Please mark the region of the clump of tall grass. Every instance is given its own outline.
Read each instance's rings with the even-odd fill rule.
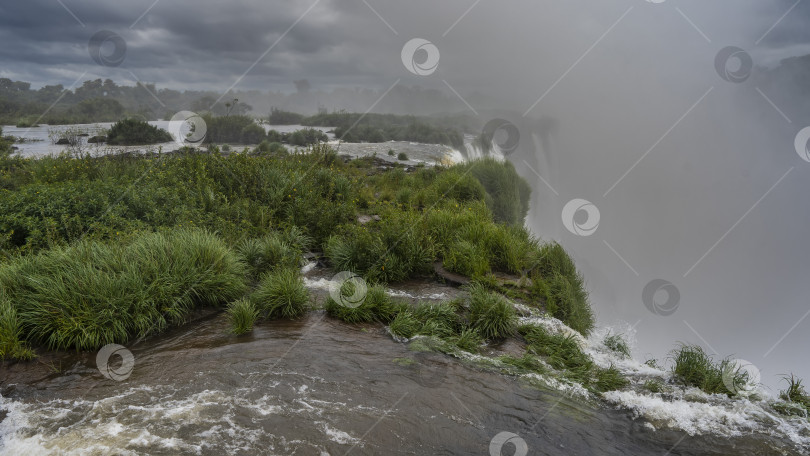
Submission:
[[[217,237],[205,231],[181,229],[166,233],[154,233],[137,236],[128,244],[107,244],[96,242],[83,242],[69,248],[57,248],[35,256],[19,258],[0,267],[0,285],[16,308],[24,339],[58,349],[94,349],[109,343],[124,343],[133,337],[142,337],[184,322],[194,308],[201,306],[218,306],[237,298],[246,290],[244,265]]]
[[[558,333],[551,334],[540,326],[529,325],[519,328],[529,345],[529,350],[538,355],[545,357],[547,361],[553,368],[564,371],[566,377],[570,379],[586,385],[590,382],[592,370],[595,366],[589,356],[582,351],[573,335],[566,335]]]
[[[385,210],[382,215],[382,220],[372,228],[354,225],[344,226],[343,232],[332,236],[326,243],[325,254],[334,268],[338,270],[349,270],[364,276],[368,281],[384,283],[402,281],[412,276],[428,272],[435,257],[434,244],[424,231],[419,228],[420,216],[413,211]]]
[[[465,328],[456,335],[449,338],[449,342],[461,349],[471,353],[477,353],[484,340],[475,329],[469,328]]]
[[[409,339],[416,335],[423,325],[410,311],[402,311],[390,322],[389,329],[392,334],[398,337]]]
[[[293,319],[301,316],[306,313],[309,297],[309,293],[297,269],[282,268],[272,270],[263,276],[256,290],[251,296],[251,300],[255,303],[261,314],[267,318],[282,318]]]
[[[674,362],[673,370],[676,380],[685,385],[696,387],[709,394],[720,393],[731,397],[739,393],[729,389],[726,383],[734,385],[746,385],[749,379],[748,373],[735,366],[727,359],[722,360],[718,363],[699,346],[695,345],[682,345],[672,352],[671,356]],[[724,381],[724,374],[727,379]]]
[[[16,310],[10,301],[0,292],[0,361],[8,358],[13,359],[25,360],[34,358],[35,354],[21,338],[23,331]]]
[[[801,405],[805,410],[805,415],[810,409],[810,397],[804,387],[802,379],[798,378],[791,374],[790,377],[784,377],[783,379],[788,383],[788,387],[784,390],[781,390],[779,396],[781,400]]]
[[[472,242],[463,239],[459,239],[450,246],[443,260],[443,265],[447,270],[459,273],[474,279],[478,279],[483,277],[491,271],[489,257],[488,253],[481,244]]]
[[[541,247],[532,279],[533,283],[531,291],[533,295],[543,299],[548,313],[562,321],[572,328],[587,336],[595,325],[595,319],[588,300],[588,294],[585,289],[584,280],[570,257],[558,243],[550,243]]]
[[[229,304],[226,310],[231,326],[231,332],[237,335],[241,335],[252,331],[254,325],[259,315],[259,311],[251,300],[243,298]]]
[[[478,331],[480,335],[486,339],[496,339],[506,337],[514,334],[517,323],[517,314],[513,306],[502,296],[488,290],[481,285],[475,284],[469,288],[470,295],[470,326]]]
[[[595,377],[591,382],[590,386],[597,391],[602,392],[618,390],[625,387],[630,383],[615,366],[611,365],[607,368],[603,368],[597,367],[595,370]]]
[[[604,339],[604,345],[611,350],[627,358],[631,357],[630,349],[627,343],[623,338],[621,334],[613,334],[615,335],[608,334]]]
[[[326,300],[325,309],[329,315],[349,323],[361,323],[375,321],[379,321],[383,323],[388,323],[395,318],[397,314],[406,309],[408,305],[393,301],[387,294],[385,287],[379,284],[368,287],[365,295],[359,304],[335,301],[331,296]],[[340,294],[347,297],[354,295],[354,282],[348,281],[341,286]]]
[[[529,353],[525,353],[520,358],[509,355],[504,355],[499,358],[503,363],[525,371],[532,372],[540,374],[544,374],[548,372],[547,367],[535,356]]]
[[[297,227],[293,228],[281,233],[277,232],[267,235],[261,238],[246,239],[237,246],[237,250],[251,270],[252,276],[257,278],[269,270],[276,268],[294,268],[300,266],[302,252],[311,242],[307,236]]]
[[[558,333],[552,334],[542,327],[534,325],[524,325],[519,330],[528,342],[528,352],[544,357],[548,364],[555,369],[561,371],[564,377],[578,383],[592,391],[603,392],[624,388],[629,382],[613,364],[607,368],[598,367],[589,356],[583,352],[576,340],[575,336]]]

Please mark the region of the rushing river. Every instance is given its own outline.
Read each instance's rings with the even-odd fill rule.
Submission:
[[[316,310],[298,321],[276,321],[259,324],[250,335],[238,337],[228,334],[229,325],[224,314],[211,314],[157,337],[129,346],[136,360],[130,376],[121,382],[103,377],[96,367],[95,353],[61,353],[32,362],[4,366],[0,379],[0,454],[146,454],[401,455],[679,455],[802,454],[788,440],[755,433],[733,437],[705,433],[692,436],[677,428],[654,429],[648,422],[596,399],[588,400],[555,390],[530,387],[517,378],[477,367],[473,363],[441,354],[417,352],[404,343],[393,340],[382,325],[347,325]],[[401,298],[420,293],[419,299],[449,299],[456,289],[416,285],[396,292]],[[316,291],[323,288],[323,278],[307,278],[308,285]],[[506,443],[499,453],[499,440],[518,443]]]

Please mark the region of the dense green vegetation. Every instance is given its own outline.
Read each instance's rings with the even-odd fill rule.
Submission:
[[[440,127],[428,119],[411,116],[403,116],[391,114],[368,114],[339,112],[331,113],[322,113],[304,118],[300,120],[301,125],[334,127],[336,137],[347,142],[364,142],[379,143],[394,140],[448,145],[460,150],[464,148],[464,139],[459,129]]]
[[[144,145],[169,142],[173,140],[172,136],[167,132],[155,126],[149,125],[147,122],[136,119],[125,119],[117,122],[111,126],[107,135],[107,143],[111,145]]]
[[[294,112],[286,111],[273,107],[269,115],[267,120],[270,125],[292,125],[301,124],[305,116]]]
[[[0,349],[4,358],[23,359],[33,356],[32,347],[91,349],[111,342],[122,343],[158,332],[186,321],[198,307],[225,307],[234,334],[244,334],[262,319],[297,318],[313,307],[298,270],[303,252],[321,249],[335,270],[354,271],[370,284],[362,303],[354,307],[329,299],[324,306],[330,316],[352,323],[382,322],[398,337],[426,336],[458,349],[476,352],[485,340],[496,341],[517,335],[517,312],[502,292],[542,310],[545,298],[522,286],[510,292],[494,277],[496,272],[542,281],[548,271],[579,277],[571,261],[558,246],[539,243],[521,226],[525,212],[512,206],[502,190],[520,180],[511,165],[490,161],[450,167],[378,170],[372,158],[344,162],[326,145],[315,145],[308,154],[291,156],[244,152],[227,155],[186,151],[166,155],[50,157],[36,160],[5,157],[0,162],[0,266]],[[388,297],[383,284],[433,275],[432,264],[437,262],[474,280],[465,297],[456,301],[413,306]],[[608,381],[610,373],[593,368],[591,382]],[[359,213],[379,216],[371,223],[357,223]],[[568,302],[555,302],[555,306],[573,315]],[[496,213],[510,214],[510,220],[496,220]],[[341,292],[350,297],[354,291],[348,284]]]
[[[14,307],[21,341],[56,349],[94,349],[108,343],[121,342],[155,333],[183,322],[195,308],[202,306],[220,306],[242,295],[246,289],[244,265],[218,237],[201,230],[177,229],[167,232],[145,233],[134,236],[127,242],[111,242],[81,241],[69,247],[58,247],[35,255],[16,258],[0,265],[0,290]],[[15,312],[4,311],[4,315],[9,321],[0,322],[0,326],[13,326]]]
[[[256,123],[254,119],[245,115],[215,116],[208,113],[202,116],[207,128],[205,143],[261,144],[285,143],[301,147],[328,141],[328,136],[317,129],[304,129],[289,133],[280,133],[274,130],[266,132],[263,127]]]

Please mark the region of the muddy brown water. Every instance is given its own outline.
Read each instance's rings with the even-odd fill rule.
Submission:
[[[442,354],[414,352],[408,345],[394,341],[381,325],[347,325],[316,311],[299,320],[261,323],[250,335],[236,337],[228,334],[228,322],[223,314],[214,314],[131,347],[136,362],[129,378],[120,382],[104,378],[95,367],[95,354],[64,353],[44,361],[3,366],[1,394],[0,454],[138,454],[407,455],[489,455],[492,438],[502,432],[510,432],[524,439],[529,455],[708,455],[775,454],[776,447],[789,448],[787,444],[762,437],[727,438],[708,436],[689,436],[680,431],[650,430],[625,412],[567,396],[559,392],[528,387],[514,378],[478,368]],[[507,442],[500,454],[513,455],[515,447]],[[49,363],[62,369],[54,372]],[[799,454],[785,449],[783,454]]]

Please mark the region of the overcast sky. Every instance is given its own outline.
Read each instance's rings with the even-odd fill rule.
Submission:
[[[307,78],[315,88],[369,87],[384,91],[396,83],[439,88],[485,119],[492,108],[506,109],[522,130],[521,151],[510,158],[535,189],[530,223],[537,236],[561,241],[574,255],[585,274],[601,323],[635,327],[637,358],[649,353],[661,359],[677,341],[700,343],[711,352],[748,359],[761,369],[766,383],[777,386],[779,375],[794,371],[810,379],[810,318],[803,320],[810,308],[810,244],[807,239],[810,163],[801,160],[792,147],[795,135],[810,122],[790,106],[778,105],[751,80],[737,84],[721,78],[714,59],[727,45],[742,48],[757,66],[772,67],[785,57],[810,54],[810,2],[745,0],[642,1],[416,0],[279,0],[43,1],[4,1],[0,9],[0,77],[29,81],[36,87],[103,77],[127,85],[139,80],[174,89],[231,89],[294,90],[293,80]],[[566,230],[560,216],[567,202],[578,197],[589,201],[599,208],[601,221],[593,236],[578,236]],[[675,313],[658,316],[643,305],[642,290],[654,278],[671,282],[681,293]],[[435,70],[419,76],[403,65],[402,47],[414,37],[432,42],[441,55]],[[127,46],[120,66],[97,65],[88,51],[88,41],[102,29],[118,34]],[[532,140],[533,119],[546,116],[556,126],[544,143]],[[476,104],[477,93],[493,101],[486,106]]]

